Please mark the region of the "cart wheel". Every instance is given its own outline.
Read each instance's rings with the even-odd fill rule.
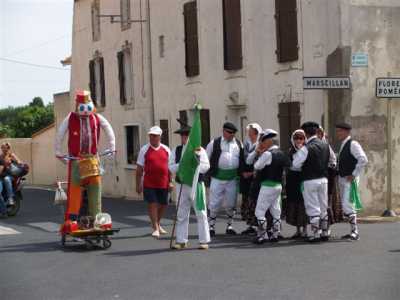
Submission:
[[[106,249],[110,248],[112,244],[112,242],[108,239],[103,239],[103,248]]]
[[[87,250],[91,250],[94,249],[94,245],[95,246],[91,240],[85,240],[85,243]]]
[[[66,236],[67,235],[63,234],[61,236],[61,244],[64,248],[66,241]]]

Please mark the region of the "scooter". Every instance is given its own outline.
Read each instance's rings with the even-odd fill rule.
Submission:
[[[74,243],[83,241],[88,249],[100,248],[107,249],[111,247],[112,243],[109,237],[115,233],[119,232],[121,229],[112,229],[112,220],[110,215],[106,213],[101,213],[97,214],[94,220],[89,216],[87,211],[88,201],[86,190],[83,190],[82,207],[77,221],[65,220],[65,218],[60,230],[61,240],[61,244],[64,248],[69,241]],[[79,157],[65,156],[62,158],[67,161],[70,160],[79,160]],[[100,154],[99,157],[112,155],[112,152],[105,152],[107,153]],[[61,184],[67,182],[57,182],[58,187]]]
[[[17,215],[20,209],[22,198],[23,200],[22,190],[25,183],[26,179],[25,177],[14,177],[12,182],[14,193],[14,204],[11,205],[7,203],[7,215],[10,217]],[[5,189],[3,189],[2,196],[3,194],[3,199],[7,199],[7,197]]]

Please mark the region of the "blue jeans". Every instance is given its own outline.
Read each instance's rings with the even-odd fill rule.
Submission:
[[[3,187],[3,182],[0,178],[0,214],[5,214],[7,212],[6,203],[5,203],[2,195]]]
[[[12,177],[8,175],[3,178],[4,189],[5,187],[6,193],[8,198],[14,197],[14,193],[12,183]]]

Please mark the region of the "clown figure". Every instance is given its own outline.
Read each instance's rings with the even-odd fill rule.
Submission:
[[[98,156],[99,150],[100,127],[104,131],[108,144],[106,152],[115,153],[115,136],[112,128],[110,124],[104,117],[97,113],[93,102],[88,91],[78,91],[76,95],[76,110],[67,116],[60,125],[55,140],[55,149],[56,157],[63,161],[65,157],[61,152],[62,145],[64,137],[68,132],[68,156],[72,158],[68,163],[68,181],[67,204],[65,216],[65,223],[69,222],[77,221],[82,201],[82,187],[87,189],[89,214],[94,218],[99,213],[101,213],[101,175]],[[67,230],[63,227],[62,231]]]

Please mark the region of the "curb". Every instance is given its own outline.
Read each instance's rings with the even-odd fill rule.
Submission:
[[[373,216],[369,216],[367,217],[360,217],[357,219],[358,223],[365,224],[384,223],[391,223],[400,222],[400,216],[392,217]]]

